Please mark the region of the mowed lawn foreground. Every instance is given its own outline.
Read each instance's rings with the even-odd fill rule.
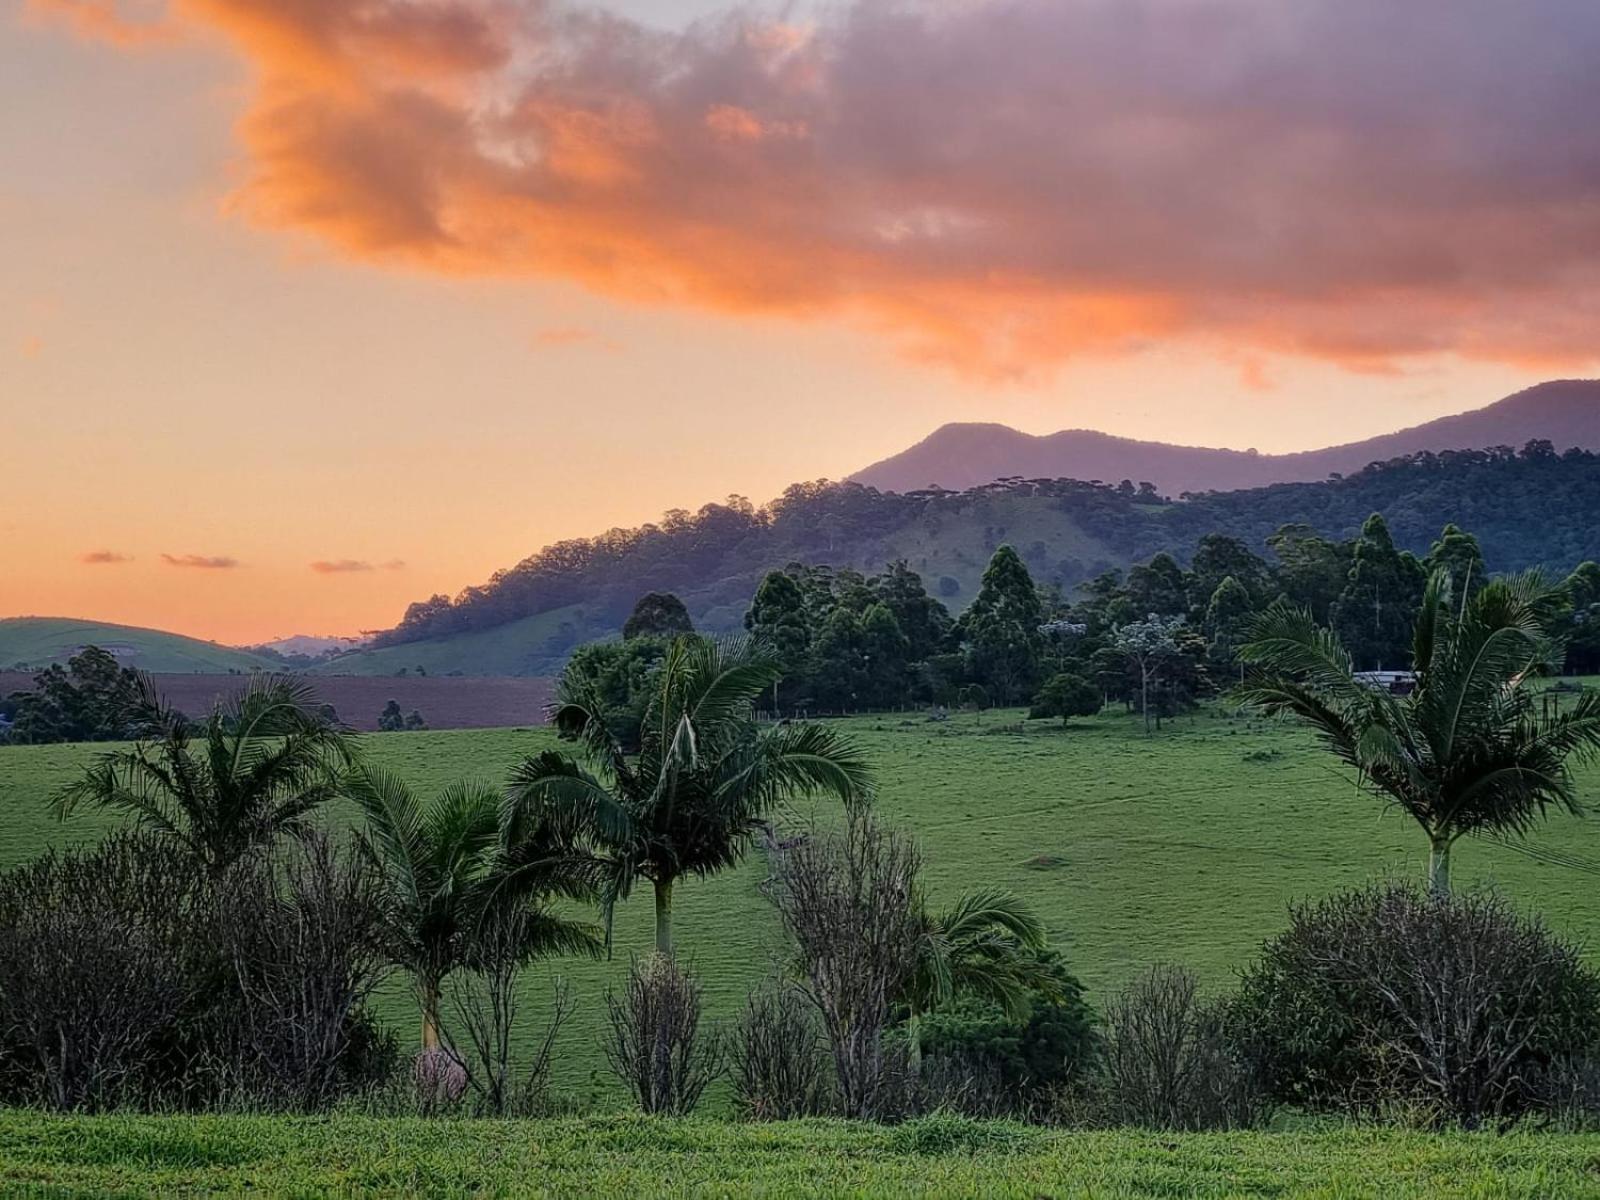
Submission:
[[[696,1196],[1225,1197],[1243,1196],[1468,1200],[1600,1197],[1600,1136],[1419,1134],[1362,1127],[1320,1132],[1169,1135],[1146,1132],[1065,1132],[937,1116],[895,1127],[816,1121],[771,1125],[634,1117],[509,1122],[329,1117],[130,1116],[67,1117],[0,1111],[0,1188],[7,1194],[177,1196],[226,1192],[294,1196],[379,1193],[406,1195]]]
[[[856,718],[846,722],[878,772],[881,817],[915,833],[926,857],[925,880],[933,906],[948,902],[969,886],[998,883],[1030,899],[1097,1002],[1151,962],[1180,962],[1196,968],[1208,986],[1226,988],[1265,938],[1282,927],[1287,903],[1390,874],[1420,877],[1427,845],[1410,820],[1361,793],[1307,734],[1284,726],[1234,716],[1216,707],[1175,721],[1147,740],[1137,720],[1111,713],[1063,731],[1058,723],[1019,722],[1017,713],[961,714],[941,723],[917,715]],[[769,869],[757,850],[737,869],[711,880],[685,880],[677,890],[675,920],[680,953],[700,973],[712,1018],[730,1018],[785,949],[776,915],[760,889]],[[551,970],[570,979],[578,1007],[558,1043],[555,1085],[573,1100],[611,1107],[623,1100],[599,1053],[606,989],[653,940],[648,887],[619,909],[612,961],[562,960],[530,971],[525,1018],[539,1017]],[[60,824],[47,811],[46,798],[103,749],[91,746],[0,747],[0,866],[21,862],[51,844],[98,837],[110,821],[87,813]],[[1458,886],[1491,885],[1592,948],[1600,945],[1600,881],[1579,867],[1544,862],[1504,848],[1467,840],[1454,856]],[[500,780],[520,756],[559,744],[549,729],[363,735],[365,753],[425,790],[467,775]],[[1600,865],[1600,818],[1559,817],[1542,827],[1530,847]],[[415,1036],[415,1007],[404,979],[393,980],[380,1005],[409,1043]],[[1600,807],[1600,769],[1580,769],[1581,793]],[[838,819],[833,807],[791,814],[797,823]],[[708,1098],[713,1113],[726,1108],[721,1091]]]

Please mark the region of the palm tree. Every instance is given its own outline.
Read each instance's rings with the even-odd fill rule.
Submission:
[[[1025,1019],[1035,997],[1059,991],[1059,980],[1041,953],[1049,942],[1043,926],[1029,904],[1009,892],[993,886],[966,892],[951,908],[927,917],[915,967],[900,998],[908,1010],[908,1043],[913,1064],[921,1063],[921,1016],[963,993],[994,1001],[1012,1020]]]
[[[1567,765],[1570,758],[1600,751],[1600,694],[1586,693],[1565,714],[1542,715],[1525,681],[1553,652],[1546,633],[1564,603],[1564,593],[1533,572],[1492,581],[1456,604],[1447,572],[1430,578],[1413,633],[1414,690],[1407,696],[1392,695],[1356,677],[1351,656],[1334,633],[1316,624],[1307,612],[1276,604],[1257,619],[1238,655],[1257,672],[1238,692],[1241,699],[1271,714],[1291,714],[1310,726],[1339,758],[1356,769],[1361,785],[1405,810],[1423,829],[1430,843],[1429,884],[1436,896],[1448,895],[1451,846],[1464,834],[1523,835],[1552,807],[1576,814],[1580,806]]]
[[[59,792],[52,803],[63,820],[82,803],[130,815],[140,826],[180,841],[211,876],[219,875],[245,856],[265,849],[281,837],[307,834],[315,810],[338,794],[340,773],[353,757],[351,733],[319,708],[308,684],[286,676],[253,676],[238,697],[212,711],[197,727],[162,705],[147,677],[140,677],[154,740],[104,754],[75,782]]]
[[[421,1013],[421,1046],[425,1052],[439,1049],[441,986],[453,971],[478,965],[486,931],[494,918],[520,906],[523,960],[560,954],[598,954],[601,944],[594,927],[558,916],[547,904],[553,897],[586,898],[593,892],[581,858],[535,837],[514,845],[506,840],[500,818],[503,793],[492,785],[468,782],[449,785],[428,801],[421,800],[391,772],[363,765],[351,772],[345,787],[366,818],[361,845],[384,869],[391,957],[415,979]]]
[[[856,748],[832,730],[813,724],[757,725],[753,706],[782,672],[777,659],[765,645],[742,637],[717,640],[688,635],[674,641],[652,679],[637,755],[624,752],[602,703],[588,695],[568,695],[553,713],[559,731],[583,745],[583,761],[553,750],[525,760],[515,772],[507,795],[508,819],[515,830],[545,828],[556,838],[581,839],[605,866],[601,900],[609,936],[615,904],[627,898],[638,879],[647,879],[654,887],[657,952],[671,956],[673,884],[684,875],[708,876],[737,863],[768,813],[794,798],[825,793],[853,805],[869,796],[869,773]]]

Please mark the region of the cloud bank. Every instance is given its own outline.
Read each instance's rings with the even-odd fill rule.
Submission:
[[[78,560],[84,565],[116,565],[123,564],[133,561],[132,557],[110,550],[97,550],[83,553]]]
[[[738,11],[668,34],[579,6],[521,0],[146,0],[137,10],[101,0],[31,0],[87,32],[135,43],[173,28],[221,30],[257,68],[257,90],[237,129],[246,161],[233,208],[261,225],[308,232],[353,258],[449,273],[563,278],[630,300],[724,312],[844,318],[882,332],[912,356],[988,376],[1023,375],[1079,354],[1133,352],[1157,339],[1190,338],[1386,371],[1410,357],[1441,353],[1533,365],[1594,362],[1600,314],[1600,5],[1587,0],[1054,0],[861,0],[803,28]]]

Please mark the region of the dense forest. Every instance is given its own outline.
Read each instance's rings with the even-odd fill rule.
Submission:
[[[1287,607],[1336,632],[1358,670],[1407,669],[1412,665],[1413,624],[1430,577],[1447,575],[1449,594],[1464,599],[1477,595],[1495,574],[1476,537],[1453,524],[1444,526],[1421,556],[1396,546],[1384,517],[1374,513],[1352,539],[1329,540],[1302,523],[1282,526],[1269,538],[1270,560],[1230,535],[1209,532],[1196,541],[1186,567],[1165,551],[1125,571],[1112,569],[1068,591],[1036,581],[1012,545],[998,547],[984,572],[977,597],[958,617],[926,590],[922,577],[899,561],[877,574],[795,563],[764,576],[742,621],[782,662],[765,707],[784,713],[832,713],[920,706],[1031,705],[1035,716],[1070,719],[1118,702],[1156,722],[1245,678],[1238,651],[1264,614]],[[633,732],[671,638],[691,631],[687,612],[673,597],[644,596],[617,639],[589,643],[573,653],[561,686],[619,718],[623,739]],[[1566,577],[1548,576],[1545,583],[1561,588],[1546,625],[1556,642],[1547,668],[1584,673],[1600,671],[1600,565],[1586,560]]]
[[[980,576],[997,545],[1011,542],[1037,581],[1069,592],[1091,579],[1166,552],[1185,565],[1203,534],[1233,537],[1256,553],[1273,554],[1267,542],[1281,527],[1301,525],[1335,542],[1354,538],[1372,512],[1384,512],[1396,547],[1422,555],[1447,522],[1471,530],[1498,571],[1541,565],[1563,574],[1594,553],[1593,530],[1600,515],[1600,455],[1575,449],[1560,453],[1547,441],[1523,447],[1419,454],[1375,464],[1349,477],[1231,492],[1163,497],[1149,483],[1006,479],[962,492],[926,490],[901,494],[827,481],[795,485],[761,508],[738,496],[692,513],[674,509],[659,522],[555,544],[453,598],[441,594],[412,605],[396,628],[378,634],[374,645],[389,646],[489,629],[531,616],[581,605],[582,617],[563,625],[544,650],[554,657],[618,627],[643,590],[678,594],[699,626],[711,630],[739,628],[753,592],[767,572],[792,561],[872,572],[900,560],[928,578],[930,588],[952,611],[963,611],[976,595]]]

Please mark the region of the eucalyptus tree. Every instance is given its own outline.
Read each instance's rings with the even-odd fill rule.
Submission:
[[[1317,624],[1306,611],[1276,604],[1257,619],[1239,655],[1255,672],[1237,694],[1266,713],[1293,715],[1317,732],[1329,749],[1356,772],[1361,785],[1407,812],[1430,840],[1429,883],[1435,895],[1448,895],[1451,847],[1463,834],[1524,835],[1551,809],[1576,813],[1581,807],[1568,762],[1600,751],[1600,693],[1586,692],[1563,713],[1548,713],[1537,702],[1528,681],[1558,650],[1547,634],[1566,606],[1565,593],[1534,572],[1490,581],[1464,599],[1455,598],[1449,573],[1441,569],[1429,579],[1413,629],[1414,691],[1398,696],[1357,676],[1351,653],[1334,632]]]
[[[1138,671],[1140,683],[1140,698],[1146,736],[1151,732],[1150,689],[1158,682],[1162,667],[1178,655],[1177,633],[1186,623],[1183,615],[1164,617],[1152,612],[1145,620],[1129,622],[1114,631],[1112,643],[1113,649]]]
[[[581,749],[577,756],[551,750],[526,759],[515,771],[506,798],[508,828],[514,833],[541,828],[584,845],[602,865],[601,901],[609,936],[614,909],[642,878],[654,887],[656,951],[669,956],[673,953],[672,905],[674,884],[685,876],[710,876],[737,863],[770,813],[796,798],[828,795],[853,806],[870,796],[869,771],[856,747],[830,727],[807,723],[760,724],[753,709],[781,673],[780,663],[766,644],[744,638],[682,637],[673,642],[653,677],[636,754],[623,748],[600,696],[567,695],[552,714],[558,730]]]
[[[320,708],[309,684],[292,676],[253,676],[235,698],[219,704],[197,725],[164,707],[147,677],[140,676],[153,738],[100,756],[82,775],[54,797],[54,808],[62,819],[83,805],[128,815],[142,828],[180,842],[209,876],[219,876],[244,857],[264,850],[283,836],[305,836],[312,828],[314,811],[340,793],[342,772],[354,758],[352,734]]]

